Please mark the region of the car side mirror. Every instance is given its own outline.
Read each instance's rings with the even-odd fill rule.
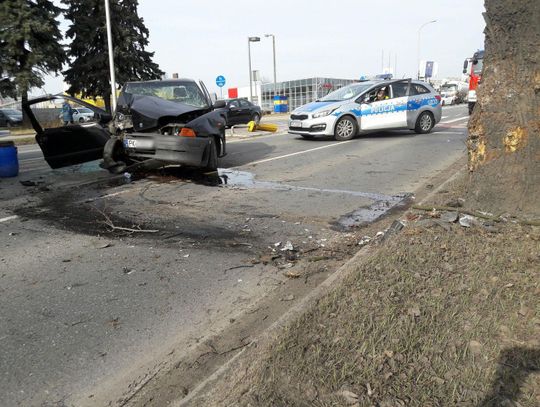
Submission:
[[[216,109],[225,108],[226,106],[226,102],[223,100],[217,100],[214,104],[213,106],[215,110]]]

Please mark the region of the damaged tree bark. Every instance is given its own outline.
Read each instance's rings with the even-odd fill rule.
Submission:
[[[506,211],[513,213],[519,212],[536,217],[540,215],[540,26],[540,2],[536,0],[486,0],[485,56],[483,73],[478,92],[478,101],[469,124],[469,136],[467,141],[469,169],[471,173],[469,196],[479,209],[495,212]]]

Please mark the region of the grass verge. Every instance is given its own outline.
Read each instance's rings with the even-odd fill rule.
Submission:
[[[531,407],[540,405],[540,228],[509,223],[489,227],[479,226],[464,228],[459,225],[425,220],[419,212],[413,215],[409,224],[400,234],[389,240],[371,257],[355,265],[349,277],[301,317],[287,327],[271,344],[250,350],[234,375],[216,386],[212,393],[197,405],[244,406],[483,406],[516,406]]]

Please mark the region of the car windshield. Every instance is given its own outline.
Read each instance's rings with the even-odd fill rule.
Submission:
[[[481,74],[483,66],[483,60],[482,58],[477,60],[476,59],[476,63],[473,62],[473,70],[474,74]]]
[[[204,107],[208,107],[206,99],[200,89],[195,82],[187,82],[152,82],[130,83],[126,84],[124,91],[131,94],[147,96],[154,96],[163,99],[175,102],[203,108]]]
[[[10,116],[21,116],[22,114],[22,112],[15,109],[3,109],[2,112],[7,115]]]
[[[78,108],[79,113],[93,114],[92,110],[91,110],[88,108]]]
[[[358,96],[363,92],[372,86],[372,84],[358,83],[360,84],[352,84],[341,88],[337,90],[330,93],[324,97],[319,99],[319,101],[333,101],[337,102],[338,101],[342,101],[354,98]]]

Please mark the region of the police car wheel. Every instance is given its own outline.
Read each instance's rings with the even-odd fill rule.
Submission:
[[[350,117],[346,116],[338,120],[336,124],[334,134],[334,138],[338,141],[344,141],[352,139],[356,135],[357,131],[357,125],[355,121]]]
[[[417,120],[415,128],[416,133],[421,134],[425,134],[430,132],[434,126],[434,120],[433,115],[429,112],[425,112],[421,113]]]

